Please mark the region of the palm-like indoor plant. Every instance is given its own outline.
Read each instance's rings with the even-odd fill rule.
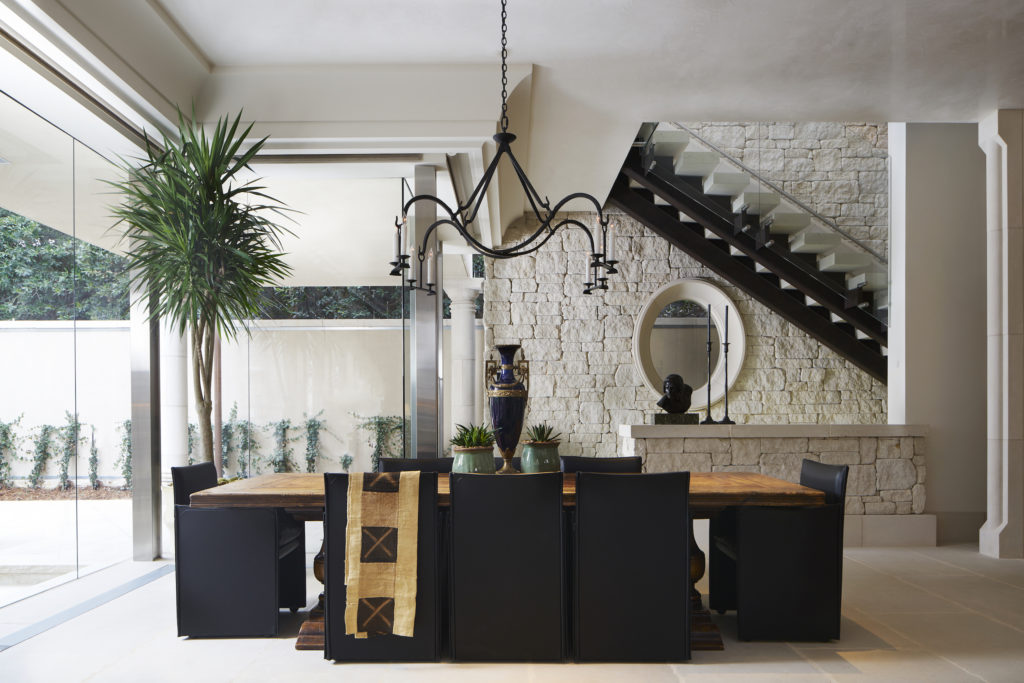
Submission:
[[[241,150],[253,125],[238,134],[241,112],[232,120],[224,116],[208,135],[200,123],[186,119],[179,110],[177,138],[164,135],[160,143],[146,137],[145,156],[120,162],[128,180],[112,183],[123,199],[113,210],[124,230],[132,286],[150,294],[148,317],[161,319],[182,335],[190,334],[194,395],[201,440],[200,461],[213,461],[212,394],[214,347],[218,338],[234,339],[239,328],[247,331],[246,320],[257,317],[261,308],[261,291],[292,271],[282,258],[280,236],[288,231],[270,220],[285,209],[278,201],[265,194],[255,180],[244,178],[250,161],[264,145],[266,137]]]
[[[456,425],[456,434],[450,441],[453,447],[454,457],[452,471],[467,473],[495,473],[495,464],[493,455],[495,439],[495,431],[485,425],[471,425]]]
[[[523,447],[521,459],[521,468],[524,473],[549,472],[559,471],[560,467],[558,448],[560,441],[561,433],[556,433],[553,428],[545,423],[541,423],[530,426],[527,431],[527,439],[523,441]]]

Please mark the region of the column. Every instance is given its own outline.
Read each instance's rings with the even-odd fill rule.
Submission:
[[[161,555],[160,432],[159,320],[147,320],[148,298],[145,292],[132,288],[130,298],[131,424],[133,489],[132,504],[132,529],[133,559],[137,561],[151,561]]]
[[[160,385],[161,407],[161,459],[163,484],[170,483],[170,467],[187,465],[188,400],[188,348],[185,338],[174,330],[169,329],[167,325],[161,325],[160,340],[160,359],[161,381]]]
[[[982,553],[993,557],[1024,558],[1024,110],[1001,110],[983,119],[979,125],[979,144],[986,155],[987,247],[987,372],[988,384],[987,407],[987,518],[979,533],[979,546]]]
[[[412,433],[410,458],[437,458],[441,451],[440,438],[443,409],[440,381],[442,299],[440,295],[431,296],[418,290],[411,298],[411,336],[410,363],[412,410],[410,428]],[[416,246],[422,245],[427,230],[437,219],[437,205],[431,202],[421,201],[413,205],[411,223],[416,235]],[[423,164],[415,166],[414,195],[437,195],[436,168],[432,165]],[[442,291],[443,282],[441,244],[434,232],[427,246],[428,254],[432,249],[434,256],[434,270],[437,292]],[[421,278],[415,249],[411,249],[410,254],[414,276],[422,286],[426,277],[426,264]]]
[[[482,278],[461,279],[453,283],[446,283],[445,291],[450,300],[452,367],[449,374],[451,384],[452,410],[450,421],[453,426],[452,432],[454,435],[454,425],[467,425],[477,421],[476,417],[479,388],[477,381],[476,367],[479,363],[476,340],[476,300],[481,290]]]

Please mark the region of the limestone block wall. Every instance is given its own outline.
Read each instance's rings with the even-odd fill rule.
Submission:
[[[845,513],[857,515],[923,514],[925,505],[925,436],[825,436],[823,431],[816,436],[798,436],[747,438],[743,437],[721,438],[691,437],[665,438],[637,438],[623,435],[623,454],[644,457],[645,471],[755,472],[795,482],[799,481],[802,459],[850,466]],[[704,432],[720,428],[698,428]]]
[[[888,183],[888,131],[886,123],[838,122],[704,122],[684,124],[699,135],[737,159],[835,223],[856,238],[882,254],[887,253],[889,192]]]
[[[582,293],[588,254],[583,232],[561,230],[534,255],[501,261],[486,260],[484,294],[485,349],[493,349],[494,344],[520,343],[531,366],[531,384],[526,423],[547,421],[563,433],[562,454],[613,456],[619,450],[617,430],[621,424],[643,424],[656,409],[657,397],[640,381],[631,353],[634,321],[650,294],[664,284],[680,278],[704,278],[720,286],[735,302],[745,324],[747,347],[745,364],[730,394],[730,416],[739,423],[784,424],[877,424],[887,422],[886,387],[720,278],[636,222],[620,214],[615,216],[620,273],[609,278],[608,291],[587,296]],[[515,242],[534,227],[528,224],[509,231],[507,241]],[[591,227],[596,221],[595,214],[580,213],[572,216]],[[722,405],[712,406],[714,416],[722,416]]]

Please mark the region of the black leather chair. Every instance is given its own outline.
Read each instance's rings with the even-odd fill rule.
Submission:
[[[325,658],[340,661],[438,661],[440,654],[441,617],[442,603],[439,597],[439,564],[440,547],[437,494],[437,472],[422,472],[420,481],[417,546],[417,578],[416,611],[413,637],[386,635],[360,639],[345,634],[345,536],[347,524],[347,498],[349,478],[347,474],[325,474],[326,507],[325,512]]]
[[[626,473],[640,473],[642,469],[642,457],[594,457],[572,456],[560,456],[561,470],[568,473],[583,472]]]
[[[304,525],[275,508],[190,508],[187,503],[191,494],[216,484],[216,472],[211,462],[171,470],[175,501],[184,500],[185,504],[175,504],[175,528],[176,596],[178,635],[194,637],[241,637],[278,635],[278,613],[280,608],[297,609],[306,605],[305,542]]]
[[[453,458],[393,458],[381,457],[379,461],[378,472],[424,471],[450,473],[452,469]]]
[[[171,467],[172,488],[175,505],[190,505],[190,494],[216,486],[218,481],[215,464],[210,461],[193,465],[178,467]]]
[[[839,638],[840,634],[845,496],[849,467],[803,460],[799,483],[825,492],[826,505],[801,507],[739,507],[713,521],[711,530],[710,607],[721,611],[734,608],[737,612],[738,637],[743,640],[820,641]]]
[[[688,516],[689,473],[621,474],[582,472],[577,475],[573,583],[575,659],[580,662],[607,661],[684,661],[690,659],[690,528]]]
[[[450,518],[451,522],[450,567],[452,658],[463,661],[558,661],[564,659],[567,651],[562,491],[562,474],[555,472],[517,476],[466,474],[451,474]]]

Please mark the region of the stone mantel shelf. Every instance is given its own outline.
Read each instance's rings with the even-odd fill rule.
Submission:
[[[738,424],[734,425],[620,425],[619,436],[636,439],[685,438],[833,438],[876,437],[885,438],[908,437],[927,437],[927,427],[922,425],[819,425],[779,425]]]

